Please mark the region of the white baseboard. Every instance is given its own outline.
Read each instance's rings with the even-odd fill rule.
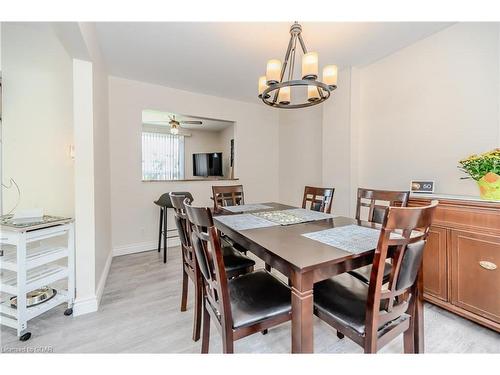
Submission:
[[[113,257],[118,256],[136,253],[152,250],[156,250],[158,245],[158,241],[149,241],[145,242],[131,244],[118,246],[113,248]],[[180,245],[180,241],[178,237],[174,237],[167,240],[167,248],[178,246]]]
[[[106,260],[106,262],[102,273],[99,281],[97,285],[96,291],[97,305],[101,305],[100,304],[104,290],[105,285],[109,272],[112,261],[113,253],[114,252],[110,251]]]
[[[73,308],[73,315],[78,316],[98,311],[99,306],[101,301],[104,290],[105,285],[109,272],[112,260],[113,253],[110,251],[96,289],[96,294],[82,299],[76,298]]]
[[[98,310],[98,301],[96,296],[91,296],[81,299],[76,298],[75,302],[73,306],[73,316],[78,316],[90,313],[95,312]]]

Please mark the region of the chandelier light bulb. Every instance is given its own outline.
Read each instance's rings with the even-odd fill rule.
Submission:
[[[177,135],[179,132],[179,130],[177,126],[172,126],[170,130],[170,133],[174,135]]]
[[[338,69],[336,65],[328,65],[323,68],[323,82],[330,87],[337,86],[338,74]]]
[[[276,59],[272,59],[267,62],[266,74],[267,84],[268,85],[277,84],[280,80],[281,70],[282,64],[281,66],[281,61]]]
[[[266,76],[260,76],[258,82],[258,94],[259,98],[262,98],[262,94],[264,90],[268,87],[267,82]],[[269,95],[266,96],[269,97]]]
[[[291,95],[290,88],[288,85],[287,87],[283,87],[279,89],[278,100],[279,103],[285,105],[286,105],[290,104],[291,100]]]
[[[309,102],[313,102],[319,100],[320,98],[319,91],[317,90],[321,90],[316,86],[312,85],[308,85],[308,91],[307,89],[308,95],[308,100]]]
[[[314,80],[317,79],[318,75],[318,54],[315,52],[310,52],[305,54],[304,54],[302,58],[302,78],[305,79],[310,79]]]

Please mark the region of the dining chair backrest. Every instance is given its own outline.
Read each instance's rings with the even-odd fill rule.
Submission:
[[[231,324],[232,320],[227,279],[218,231],[214,225],[212,214],[210,208],[198,207],[192,207],[189,201],[185,199],[184,203],[187,216],[192,228],[191,241],[194,250],[198,268],[201,273],[204,291],[205,301],[213,311],[223,326]]]
[[[405,207],[407,206],[409,197],[409,191],[391,191],[367,189],[363,188],[358,188],[357,197],[356,219],[360,221],[362,207],[368,207],[368,213],[366,221],[382,224],[386,213],[387,206]],[[377,204],[377,202],[385,202],[386,205]]]
[[[438,201],[432,201],[429,206],[408,208],[404,207],[387,207],[387,214],[384,219],[373,261],[368,293],[366,320],[366,334],[369,339],[376,338],[377,330],[385,324],[399,318],[408,310],[409,301],[412,296],[408,293],[411,287],[416,283],[419,270],[422,262],[424,249],[433,217]],[[385,263],[390,251],[392,252],[392,269],[388,284],[382,289]]]
[[[212,190],[214,203],[214,209],[217,211],[220,207],[229,206],[244,205],[244,196],[243,185],[232,185],[230,186],[212,186]]]
[[[325,188],[317,187],[305,186],[302,205],[302,208],[306,209],[309,202],[309,209],[312,210],[327,213],[331,213],[331,210],[334,192],[334,188]]]
[[[170,197],[172,205],[174,209],[174,213],[175,223],[177,228],[183,254],[183,259],[184,263],[188,265],[191,269],[195,270],[195,259],[192,247],[191,248],[190,230],[190,226],[188,222],[185,210],[184,199],[191,203],[192,199],[191,195],[187,196],[183,194],[177,193],[170,193]]]

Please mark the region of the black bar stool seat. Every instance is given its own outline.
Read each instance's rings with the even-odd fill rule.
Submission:
[[[158,248],[158,252],[162,251],[161,250],[162,237],[163,235],[163,248],[164,246],[163,262],[166,263],[167,261],[167,249],[168,229],[167,212],[168,208],[173,208],[171,200],[169,195],[170,191],[161,195],[158,200],[153,202],[160,207],[159,230]],[[191,193],[187,192],[172,192],[172,194],[179,195],[183,195],[193,200]]]

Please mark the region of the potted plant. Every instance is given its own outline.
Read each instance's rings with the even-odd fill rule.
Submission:
[[[479,155],[472,155],[459,161],[460,169],[470,176],[462,178],[471,178],[475,180],[479,186],[481,199],[490,200],[500,200],[500,147],[493,150]]]

